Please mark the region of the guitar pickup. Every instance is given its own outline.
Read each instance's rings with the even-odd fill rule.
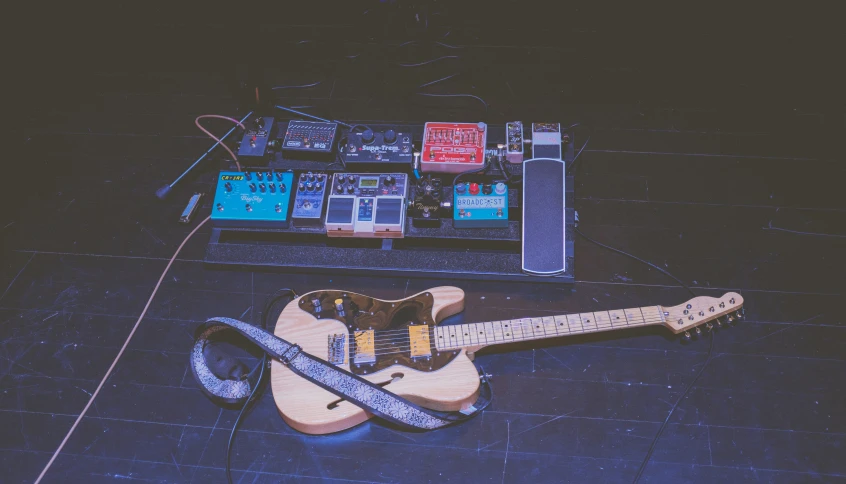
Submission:
[[[335,365],[343,365],[345,358],[345,346],[346,334],[332,334],[328,336],[328,362]]]
[[[355,364],[372,364],[376,362],[374,334],[374,330],[362,330],[354,332],[355,348],[355,355],[353,359]]]
[[[427,357],[431,356],[431,346],[429,334],[428,325],[410,325],[408,328],[410,343],[410,354],[412,358],[419,357]]]

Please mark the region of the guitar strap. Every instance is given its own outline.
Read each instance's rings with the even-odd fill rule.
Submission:
[[[492,395],[490,385],[484,371],[480,372],[481,385],[478,399],[469,409],[449,412],[432,410],[417,405],[344,369],[304,352],[301,348],[255,326],[231,318],[211,318],[200,327],[191,354],[191,367],[196,379],[210,398],[232,404],[242,402],[248,397],[257,384],[258,377],[255,371],[248,374],[240,373],[237,379],[225,379],[218,376],[219,372],[213,372],[208,363],[209,348],[227,329],[238,332],[273,358],[281,362],[298,375],[315,384],[377,416],[402,427],[420,430],[433,430],[465,421],[476,415],[489,405]]]

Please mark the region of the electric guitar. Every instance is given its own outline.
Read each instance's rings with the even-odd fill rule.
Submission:
[[[300,345],[304,351],[358,375],[422,406],[436,410],[455,411],[470,406],[478,396],[480,377],[472,361],[475,351],[490,345],[647,326],[665,326],[674,333],[690,336],[718,325],[727,324],[742,316],[743,299],[740,294],[729,292],[719,298],[697,297],[677,306],[651,306],[533,318],[439,326],[441,320],[464,310],[464,293],[460,288],[443,286],[401,300],[387,301],[341,290],[321,290],[306,294],[290,302],[279,316],[275,331],[277,336]],[[286,422],[299,431],[310,434],[325,434],[350,428],[372,417],[368,412],[297,375],[275,359],[272,363],[271,382],[276,405]]]

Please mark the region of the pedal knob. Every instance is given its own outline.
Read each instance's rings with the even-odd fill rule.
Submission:
[[[389,186],[395,184],[396,180],[391,175],[387,175],[384,180],[384,184],[387,186]]]
[[[307,175],[308,179],[308,181],[313,182],[315,179],[315,175],[313,173],[309,172]]]
[[[397,141],[397,136],[396,132],[392,129],[389,129],[384,132],[383,137],[384,140],[386,144],[393,144]]]
[[[225,189],[227,192],[231,192],[233,188],[232,189],[232,185],[230,182],[226,182],[225,185]]]
[[[343,193],[343,187],[341,184],[339,184],[335,186],[335,191],[339,194]]]
[[[276,191],[276,187],[274,183],[270,183],[269,182],[268,187],[271,193],[275,193]]]
[[[455,189],[456,193],[461,194],[463,194],[464,193],[466,189],[466,185],[463,183],[459,183],[455,185]]]
[[[263,173],[261,172],[256,172],[256,179],[260,181],[262,181],[264,178]]]
[[[479,192],[479,187],[478,183],[472,182],[469,186],[469,193],[472,195],[477,195]]]
[[[315,190],[317,191],[321,191],[323,187],[323,184],[319,182],[318,181],[315,185]]]
[[[251,191],[252,192],[256,192],[256,185],[255,183],[251,183],[250,182],[249,187]]]
[[[308,182],[306,185],[307,192],[308,191],[313,191],[314,189],[314,185],[312,182]]]
[[[245,172],[245,177],[247,181],[253,180],[252,179],[252,175],[249,171]]]
[[[259,188],[262,193],[266,192],[266,187],[264,183],[260,183],[259,186]]]
[[[355,182],[355,176],[353,175],[348,175],[347,178],[348,183],[352,184],[353,183]]]
[[[280,172],[276,172],[276,177],[277,181],[282,181],[283,177],[282,173]]]
[[[280,193],[285,193],[287,189],[286,185],[284,183],[280,183],[279,185],[279,189]]]
[[[497,183],[494,190],[497,195],[504,195],[506,192],[506,185],[503,183]]]
[[[347,192],[351,194],[354,193],[355,187],[351,185],[350,185],[348,186],[347,187]]]
[[[486,195],[490,195],[493,191],[493,188],[491,184],[484,184],[482,188],[482,193]]]
[[[366,129],[366,130],[362,132],[361,137],[362,142],[365,144],[369,144],[373,142],[375,138],[374,132],[370,129]]]
[[[298,190],[300,191],[304,191],[305,189],[305,184],[303,183],[299,183],[298,186]]]

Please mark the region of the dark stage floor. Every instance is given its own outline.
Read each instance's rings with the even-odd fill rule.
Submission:
[[[582,102],[568,77],[555,74],[571,60],[567,49],[521,44],[523,55],[510,69],[473,70],[515,46],[452,35],[443,39],[465,49],[419,45],[406,52],[362,40],[323,50],[310,29],[278,31],[278,48],[292,49],[302,68],[269,69],[268,78],[278,86],[321,83],[309,88],[276,90],[282,104],[347,121],[489,120],[496,125],[507,119],[589,121],[596,127],[576,178],[576,206],[584,233],[668,269],[704,296],[739,290],[746,300],[746,322],[715,334],[711,360],[708,339],[684,345],[660,327],[485,350],[476,359],[493,376],[494,402],[480,417],[456,427],[428,433],[405,433],[371,422],[333,436],[297,434],[281,420],[267,391],[241,426],[232,458],[236,482],[348,481],[379,482],[631,482],[672,405],[705,364],[704,372],[673,414],[643,474],[642,482],[838,482],[846,480],[846,392],[843,388],[845,330],[840,308],[846,283],[846,199],[841,192],[846,166],[821,154],[818,143],[798,141],[778,126],[782,115],[803,138],[817,132],[817,118],[773,111],[740,114],[705,103],[693,106],[644,105],[602,100],[603,78],[593,78],[592,99]],[[115,357],[173,251],[192,227],[176,223],[189,192],[210,190],[213,172],[221,166],[221,153],[164,204],[152,195],[211,145],[192,124],[198,114],[239,115],[226,65],[150,61],[155,66],[105,65],[75,77],[28,119],[38,130],[14,129],[25,165],[9,169],[36,175],[32,190],[0,213],[0,435],[0,482],[32,482],[50,457]],[[198,389],[187,364],[196,325],[214,315],[259,322],[266,296],[287,285],[301,292],[323,288],[350,288],[381,298],[399,298],[436,285],[455,284],[466,290],[467,308],[455,322],[473,322],[680,302],[689,298],[685,290],[656,270],[577,239],[575,286],[226,271],[205,267],[201,259],[211,230],[204,226],[188,244],[172,268],[123,358],[43,482],[224,482],[224,450],[237,410],[221,410]],[[430,86],[433,93],[473,93],[486,99],[489,113],[476,99],[416,97],[417,85],[455,73],[461,76]],[[414,63],[448,55],[464,56],[407,71],[391,63]],[[520,73],[538,69],[542,85]],[[154,36],[173,35],[160,25]],[[229,127],[209,123],[218,134]],[[209,214],[208,198],[199,217]]]

